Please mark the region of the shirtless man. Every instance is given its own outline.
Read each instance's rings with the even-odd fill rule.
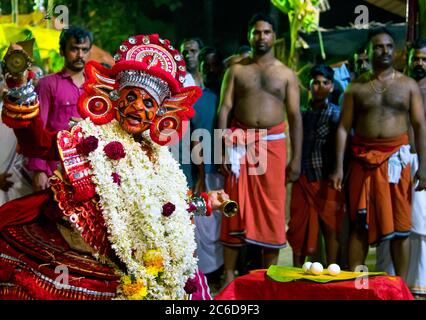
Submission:
[[[241,213],[231,218],[222,219],[221,239],[225,246],[224,253],[225,281],[229,283],[233,278],[239,248],[246,242],[260,246],[262,250],[262,267],[266,268],[277,263],[280,248],[286,247],[285,226],[285,180],[290,183],[298,179],[301,166],[302,124],[299,106],[299,93],[298,80],[294,72],[274,57],[272,49],[276,37],[273,27],[273,22],[270,17],[262,14],[256,14],[249,22],[248,40],[252,49],[251,55],[240,62],[231,66],[226,72],[223,82],[218,124],[220,129],[237,127],[245,131],[249,129],[263,129],[267,132],[266,143],[267,155],[266,172],[258,175],[249,175],[249,166],[240,161],[240,169],[238,173],[232,172],[225,165],[226,177],[225,188],[232,199],[239,202]],[[289,121],[292,146],[292,158],[285,171],[286,161],[284,126],[285,111]],[[235,234],[244,235],[244,238],[230,236]],[[250,153],[248,146],[246,155]]]
[[[412,69],[411,73],[413,78],[417,81],[419,85],[425,102],[426,102],[426,39],[422,39],[417,41],[413,50],[413,54],[411,62],[412,62]]]
[[[408,274],[406,283],[416,299],[426,299],[426,191],[418,192],[413,190],[412,197],[412,225],[410,239],[410,258]],[[418,39],[414,44],[410,51],[410,59],[409,68],[411,77],[416,80],[420,87],[423,96],[424,106],[426,111],[426,39]],[[382,270],[391,275],[395,274],[394,268],[392,262],[388,242],[383,242],[376,250],[376,270]],[[410,164],[411,168],[411,174],[414,174],[418,166],[417,153],[411,142],[411,150],[412,156]],[[413,142],[413,137],[409,141]]]
[[[341,190],[343,181],[343,159],[349,133],[353,127],[355,132],[352,142],[352,157],[348,182],[350,197],[350,213],[353,226],[349,242],[349,265],[352,270],[364,263],[369,244],[373,244],[390,239],[391,252],[397,275],[406,278],[409,258],[409,244],[408,237],[411,225],[411,185],[409,159],[408,131],[410,124],[413,126],[419,159],[419,166],[415,178],[419,182],[416,191],[426,189],[426,122],[419,88],[415,81],[395,70],[392,65],[395,47],[394,39],[388,30],[381,28],[369,32],[369,52],[372,64],[372,71],[364,74],[353,82],[345,94],[342,110],[342,117],[337,131],[336,152],[337,159],[335,172],[330,177],[334,188]]]

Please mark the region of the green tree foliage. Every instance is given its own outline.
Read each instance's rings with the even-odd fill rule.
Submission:
[[[70,17],[70,24],[83,26],[92,31],[95,37],[95,43],[105,50],[113,54],[123,40],[132,35],[144,33],[158,33],[165,37],[174,37],[174,32],[172,25],[173,21],[167,22],[167,17],[172,17],[172,12],[178,8],[182,3],[178,0],[146,0],[142,1],[124,0],[119,1],[109,0],[62,0],[61,3],[69,7]]]
[[[95,44],[107,51],[114,53],[122,41],[131,35],[142,34],[158,33],[167,38],[174,38],[175,34],[173,26],[173,12],[177,9],[182,6],[182,0],[145,0],[141,1],[127,0],[54,0],[54,5],[64,5],[68,7],[69,11],[69,24],[82,26],[88,29],[94,34],[95,40]],[[32,12],[34,5],[34,0],[19,0],[19,13],[23,14]],[[11,9],[10,0],[0,0],[1,14],[10,14]],[[45,0],[44,7],[48,8],[48,0]],[[54,16],[58,15],[53,12],[47,13]]]
[[[419,36],[425,38],[426,36],[426,0],[418,0],[419,11]]]
[[[309,32],[316,30],[319,25],[319,11],[318,5],[322,2],[319,0],[271,0],[272,4],[288,16],[290,27],[290,50],[287,63],[291,68],[297,68],[296,53],[296,45],[298,37],[298,31],[303,30]]]

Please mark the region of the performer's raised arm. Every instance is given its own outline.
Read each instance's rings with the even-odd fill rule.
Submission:
[[[4,57],[5,67],[5,76],[6,82],[9,88],[3,99],[4,105],[2,111],[2,119],[5,124],[14,130],[23,155],[29,157],[37,157],[49,160],[57,160],[56,133],[45,130],[39,114],[39,100],[35,91],[32,79],[33,74],[27,70],[31,65],[31,58],[21,46],[13,43]]]

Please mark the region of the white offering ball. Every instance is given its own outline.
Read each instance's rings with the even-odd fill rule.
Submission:
[[[322,264],[318,262],[314,262],[314,264],[313,262],[310,268],[310,272],[315,275],[319,275],[322,274],[323,270],[323,268]]]
[[[330,275],[335,275],[339,274],[341,270],[339,265],[333,263],[328,266],[328,271]]]
[[[305,262],[302,267],[303,271],[306,273],[308,273],[311,267],[312,263],[310,262]]]

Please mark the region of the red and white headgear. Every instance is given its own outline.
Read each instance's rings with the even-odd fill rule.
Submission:
[[[114,57],[116,63],[110,70],[93,61],[89,61],[86,65],[85,69],[87,80],[84,86],[84,91],[79,100],[78,107],[82,117],[88,117],[96,124],[102,125],[111,121],[115,117],[114,102],[119,98],[120,90],[126,87],[137,87],[143,89],[155,99],[159,106],[159,110],[150,128],[150,135],[153,140],[162,145],[169,143],[171,138],[175,136],[177,131],[179,138],[185,130],[184,126],[185,120],[193,117],[194,113],[192,106],[201,95],[201,89],[197,87],[183,87],[186,73],[185,63],[181,54],[171,45],[169,40],[160,38],[158,34],[151,35],[140,35],[131,37],[122,43]]]

